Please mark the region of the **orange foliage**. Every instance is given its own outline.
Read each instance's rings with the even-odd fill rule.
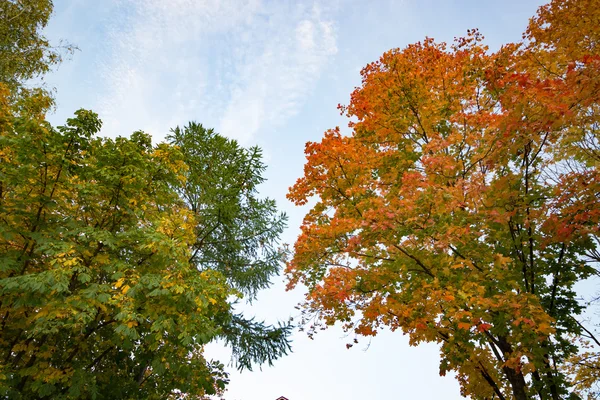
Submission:
[[[374,335],[383,326],[404,331],[413,346],[423,341],[441,343],[440,374],[455,370],[464,394],[479,398],[563,398],[574,390],[568,382],[570,372],[563,373],[554,368],[578,351],[567,339],[582,332],[573,316],[582,311],[572,289],[574,284],[598,272],[591,267],[600,260],[597,249],[600,217],[600,138],[598,117],[600,89],[600,5],[598,0],[564,0],[545,5],[531,21],[522,43],[505,45],[499,52],[490,54],[476,30],[449,46],[431,39],[387,52],[362,70],[362,85],[352,93],[349,105],[339,107],[350,119],[351,135],[343,135],[339,128],[328,130],[320,143],[307,143],[305,173],[289,191],[288,198],[300,206],[316,195],[319,200],[306,216],[287,269],[290,288],[302,283],[310,289],[303,310],[308,316],[316,312],[327,326],[342,320],[345,328],[361,335]]]

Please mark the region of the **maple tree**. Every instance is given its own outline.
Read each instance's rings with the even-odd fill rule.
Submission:
[[[585,305],[577,300],[574,284],[597,274],[600,207],[600,140],[598,128],[600,85],[600,13],[597,0],[556,0],[538,10],[520,43],[507,45],[494,54],[487,50],[477,30],[449,46],[430,39],[388,52],[362,70],[362,85],[352,93],[349,105],[339,107],[350,119],[351,134],[345,136],[339,128],[328,130],[320,143],[307,142],[304,174],[290,190],[287,197],[300,206],[317,196],[317,202],[306,215],[286,271],[290,288],[302,283],[308,287],[303,314],[318,321],[311,329],[341,321],[345,330],[370,337],[384,327],[403,330],[413,346],[425,341],[440,343],[440,374],[455,371],[463,395],[481,399],[557,399],[595,395],[592,387],[599,379],[598,352],[581,353],[579,339],[596,337],[578,318]]]

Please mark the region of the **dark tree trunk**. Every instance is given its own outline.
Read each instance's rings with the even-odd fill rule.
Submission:
[[[518,372],[514,369],[507,367],[503,367],[503,370],[508,379],[511,384],[515,400],[527,400],[528,398],[526,391],[526,383],[522,373]]]
[[[527,400],[528,398],[526,389],[527,387],[523,374],[521,372],[509,367],[503,367],[503,371],[510,383],[512,388],[515,400]],[[499,335],[497,343],[504,355],[505,359],[508,359],[513,352],[512,347],[505,337]]]

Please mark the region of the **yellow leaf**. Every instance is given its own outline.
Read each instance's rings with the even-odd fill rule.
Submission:
[[[100,263],[105,263],[109,261],[109,256],[107,254],[103,253],[96,256],[96,261]]]
[[[543,322],[538,325],[538,331],[544,334],[549,334],[553,332],[554,330],[550,324]]]

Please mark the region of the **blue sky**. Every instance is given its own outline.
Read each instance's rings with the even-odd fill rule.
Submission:
[[[46,33],[51,40],[67,39],[81,49],[45,80],[50,87],[56,87],[57,107],[50,120],[59,125],[79,107],[97,111],[104,123],[103,136],[127,135],[139,128],[152,134],[156,143],[163,139],[169,128],[195,120],[247,145],[261,145],[269,166],[262,194],[275,199],[291,219],[282,241],[292,244],[306,209],[291,206],[284,194],[302,173],[304,142],[318,140],[326,129],[347,124],[336,109],[337,103],[347,104],[351,90],[360,83],[360,69],[390,48],[401,47],[429,36],[441,41],[451,41],[471,28],[479,28],[492,50],[504,43],[519,40],[528,20],[542,2],[538,0],[372,0],[286,1],[236,0],[55,0],[55,13]],[[293,353],[270,368],[239,374],[233,368],[226,400],[273,400],[283,395],[292,400],[346,399],[460,399],[458,385],[451,376],[439,378],[437,346],[408,347],[408,339],[398,332],[386,332],[347,351],[345,344],[348,340],[339,327],[333,327],[310,340],[302,333],[294,333]],[[272,323],[299,314],[293,307],[302,299],[303,289],[285,293],[283,276],[245,310]],[[208,347],[207,354],[227,362],[230,354],[217,344]]]

